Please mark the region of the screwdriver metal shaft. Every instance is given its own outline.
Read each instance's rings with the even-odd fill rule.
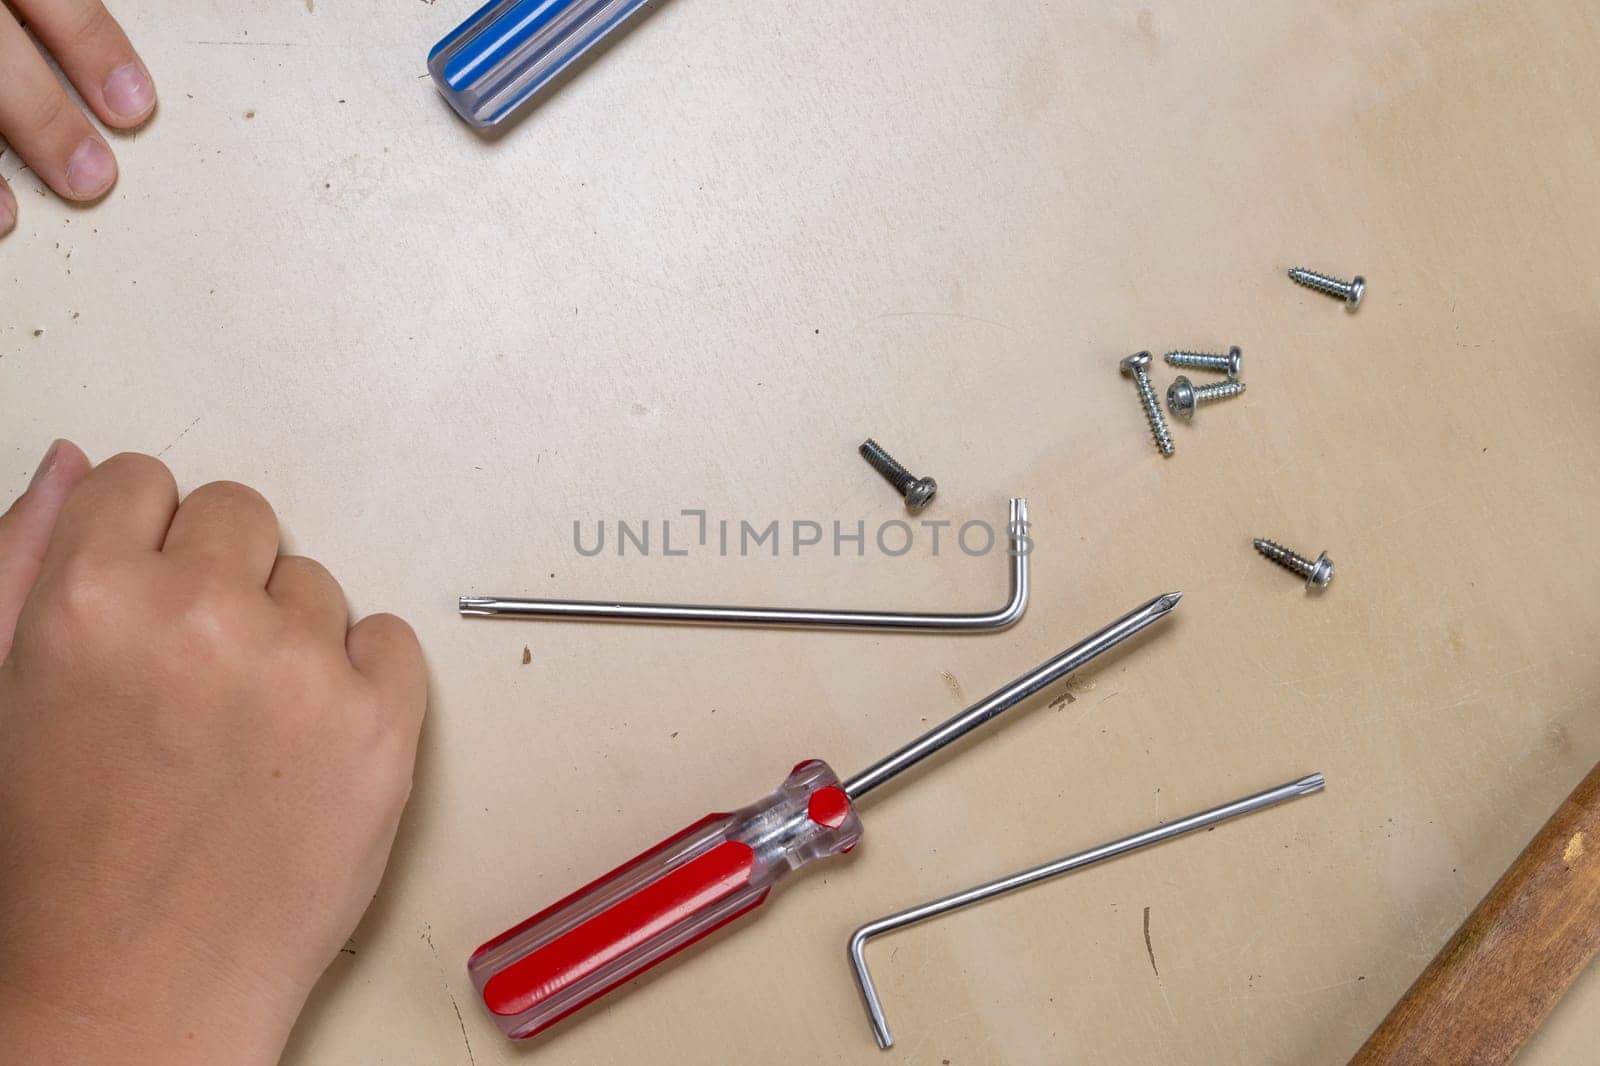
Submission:
[[[1105,652],[1125,641],[1170,612],[1182,598],[1182,592],[1172,592],[1153,598],[1094,634],[1001,688],[987,697],[845,781],[841,786],[852,802],[979,727]]]
[[[516,1039],[530,1037],[761,904],[781,879],[810,862],[851,851],[863,834],[855,800],[1169,614],[1181,595],[1173,592],[1152,599],[843,783],[821,760],[803,760],[773,793],[735,811],[711,814],[480,947],[469,960],[468,972],[491,1016],[506,1035]]]

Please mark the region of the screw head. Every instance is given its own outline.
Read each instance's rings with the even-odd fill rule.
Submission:
[[[1364,278],[1358,275],[1352,281],[1350,285],[1350,292],[1347,298],[1347,310],[1354,312],[1359,306],[1364,296],[1365,286]]]
[[[1230,348],[1228,355],[1229,362],[1227,374],[1230,379],[1237,379],[1242,369],[1242,351],[1239,347],[1235,346]]]
[[[937,491],[937,485],[935,479],[928,477],[923,477],[913,482],[908,488],[905,494],[905,498],[907,509],[914,514],[919,512],[931,502]]]
[[[1325,552],[1320,553],[1313,565],[1312,574],[1308,577],[1306,586],[1308,590],[1320,589],[1324,588],[1330,583],[1333,576],[1334,565]]]
[[[1119,363],[1123,375],[1132,376],[1138,371],[1147,369],[1153,360],[1150,351],[1142,351],[1123,358]]]
[[[1191,381],[1185,376],[1179,375],[1166,392],[1167,405],[1172,414],[1185,420],[1191,420],[1195,409],[1194,391]]]

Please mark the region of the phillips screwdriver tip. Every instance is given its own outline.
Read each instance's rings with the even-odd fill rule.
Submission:
[[[1295,783],[1301,795],[1307,795],[1322,791],[1326,784],[1324,775],[1318,772],[1301,779]]]

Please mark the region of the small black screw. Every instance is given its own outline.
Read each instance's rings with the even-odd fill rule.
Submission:
[[[863,458],[905,497],[907,509],[912,513],[919,513],[934,497],[937,490],[936,481],[930,477],[917,478],[888,454],[881,446],[869,438],[860,445],[859,451]]]

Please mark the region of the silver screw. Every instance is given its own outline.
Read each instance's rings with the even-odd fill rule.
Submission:
[[[870,437],[860,445],[859,451],[863,458],[904,496],[907,508],[912,513],[919,513],[934,497],[937,490],[936,481],[930,477],[918,478],[910,473]]]
[[[1351,282],[1345,282],[1333,277],[1300,268],[1291,268],[1288,272],[1289,277],[1297,283],[1306,287],[1344,301],[1348,310],[1352,312],[1358,308],[1364,296],[1365,286],[1364,278],[1358,275]]]
[[[1174,446],[1157,398],[1149,380],[1148,369],[1152,361],[1151,352],[1143,351],[1125,357],[1119,363],[1122,374],[1133,378],[1138,388],[1142,404],[1156,444],[1163,456],[1170,457],[1174,451]]]
[[[1191,420],[1198,405],[1235,396],[1245,391],[1245,383],[1233,380],[1195,387],[1186,376],[1179,375],[1167,391],[1167,406],[1173,414],[1187,421]]]
[[[1216,354],[1180,351],[1166,352],[1165,361],[1171,366],[1183,368],[1211,370],[1226,373],[1231,380],[1239,377],[1242,365],[1242,351],[1238,346],[1230,347],[1228,354]]]
[[[1324,588],[1331,582],[1334,567],[1324,551],[1320,553],[1316,560],[1309,560],[1268,539],[1256,538],[1253,543],[1257,551],[1270,560],[1306,579],[1306,588],[1310,590]]]

